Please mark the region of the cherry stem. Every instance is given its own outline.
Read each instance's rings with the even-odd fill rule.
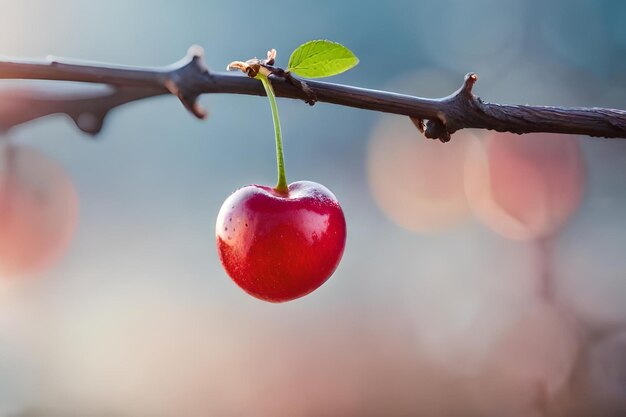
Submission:
[[[258,73],[255,78],[259,79],[262,83],[271,106],[275,133],[276,153],[278,176],[278,181],[275,190],[284,193],[288,193],[288,186],[285,173],[284,155],[283,150],[281,131],[278,109],[276,101],[275,94],[270,81],[267,76],[261,73]]]

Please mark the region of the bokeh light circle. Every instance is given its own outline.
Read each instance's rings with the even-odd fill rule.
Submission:
[[[476,139],[470,131],[460,131],[455,134],[453,141],[446,144],[425,138],[407,118],[386,118],[373,130],[368,149],[368,169],[370,190],[379,206],[395,223],[408,230],[423,233],[431,233],[443,230],[457,224],[467,216],[469,212],[463,185],[463,170],[466,150],[470,142]]]
[[[581,201],[585,183],[586,171],[580,147],[575,137],[563,135],[539,134],[516,135],[508,133],[494,133],[481,143],[473,143],[466,162],[465,171],[465,188],[470,207],[478,218],[494,231],[508,238],[516,240],[532,240],[551,236],[563,226],[578,207]]]
[[[492,371],[501,375],[505,378],[514,381],[527,387],[536,386],[544,387],[549,395],[555,395],[570,376],[579,348],[579,336],[573,322],[554,306],[543,302],[538,302],[527,309],[506,329],[502,333],[491,351],[489,365]]]
[[[78,197],[72,181],[61,167],[42,153],[29,147],[5,144],[0,149],[0,277],[10,277],[26,275],[40,272],[51,266],[66,250],[73,236],[78,216]]]

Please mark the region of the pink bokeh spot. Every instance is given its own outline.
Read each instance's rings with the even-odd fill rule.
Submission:
[[[28,275],[39,273],[53,265],[66,250],[74,234],[78,215],[78,198],[73,183],[61,167],[38,151],[27,147],[10,145],[0,149],[0,224],[0,278]]]
[[[375,130],[370,141],[368,152],[368,169],[370,189],[378,205],[387,216],[401,227],[419,233],[437,233],[456,226],[469,215],[469,211],[464,191],[463,176],[465,155],[469,144],[476,139],[470,131],[460,131],[453,141],[445,144],[424,138],[411,123],[403,119],[389,119],[382,122]]]
[[[487,138],[483,143],[473,143],[465,164],[465,189],[470,206],[478,218],[494,231],[508,238],[516,240],[530,240],[544,238],[554,235],[569,219],[579,206],[582,199],[585,184],[586,170],[579,144],[575,137],[565,135],[539,134],[516,135],[508,133],[496,133]]]

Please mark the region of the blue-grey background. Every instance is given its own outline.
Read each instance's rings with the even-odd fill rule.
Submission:
[[[214,222],[222,201],[235,189],[249,183],[274,184],[275,176],[273,134],[268,104],[263,97],[213,95],[200,98],[211,114],[206,122],[193,119],[173,97],[160,97],[114,109],[96,140],[86,137],[62,116],[47,117],[12,130],[10,140],[39,149],[64,167],[76,186],[80,201],[79,227],[66,256],[45,274],[7,285],[0,297],[0,416],[27,415],[135,416],[266,415],[559,415],[602,405],[607,414],[626,412],[625,340],[584,360],[586,326],[618,330],[626,315],[626,263],[624,259],[626,192],[626,141],[579,138],[588,171],[583,204],[558,237],[552,260],[563,295],[563,314],[537,302],[531,289],[538,251],[532,242],[514,242],[501,237],[469,216],[453,227],[434,233],[415,233],[395,223],[379,208],[368,183],[368,145],[378,124],[396,117],[320,103],[312,108],[296,101],[280,100],[288,179],[317,181],[331,188],[343,205],[350,233],[343,261],[335,274],[319,291],[291,303],[273,306],[251,298],[235,286],[221,269],[214,245]],[[209,69],[222,71],[230,61],[264,55],[268,47],[278,49],[278,65],[285,65],[292,49],[309,39],[327,38],[345,44],[360,58],[359,66],[331,81],[432,97],[445,96],[458,87],[466,71],[480,74],[475,93],[492,102],[626,108],[626,3],[618,1],[291,1],[140,1],[2,0],[0,10],[0,54],[10,56],[40,58],[50,55],[141,66],[164,66],[181,58],[192,43],[204,47]],[[541,330],[526,337],[550,339],[530,353],[527,365],[508,374],[492,363],[490,349],[522,312],[543,310],[557,322],[555,331]],[[585,371],[595,359],[619,374]]]

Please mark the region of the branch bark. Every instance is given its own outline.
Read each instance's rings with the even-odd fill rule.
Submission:
[[[56,113],[66,114],[86,133],[95,134],[99,132],[109,111],[125,103],[166,94],[176,95],[188,110],[198,118],[206,118],[206,111],[199,106],[197,99],[202,94],[226,93],[265,96],[261,83],[244,75],[209,71],[204,63],[202,49],[194,45],[182,60],[167,67],[157,68],[139,68],[75,62],[52,59],[45,61],[0,61],[0,79],[31,79],[69,81],[106,84],[112,87],[107,94],[65,95],[44,95],[36,90],[0,91],[0,128],[5,130],[37,118]],[[563,133],[612,138],[626,138],[626,111],[601,108],[575,108],[521,105],[503,105],[485,102],[471,92],[478,77],[471,72],[457,91],[444,98],[431,99],[316,81],[307,81],[306,85],[311,89],[318,101],[340,105],[408,116],[413,120],[417,127],[423,129],[426,137],[447,142],[453,133],[464,128],[486,129],[520,134],[534,132]],[[311,96],[284,78],[271,77],[276,96],[307,101]]]

